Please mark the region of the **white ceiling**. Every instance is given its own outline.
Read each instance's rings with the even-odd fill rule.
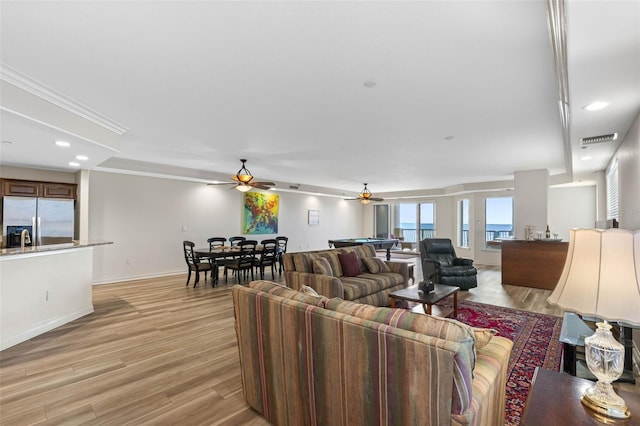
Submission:
[[[512,179],[516,170],[548,169],[552,176],[591,181],[594,172],[603,169],[640,109],[640,1],[566,1],[567,56],[571,120],[570,135],[571,153],[565,153],[555,72],[544,1],[473,1],[368,2],[120,1],[89,2],[67,1],[1,1],[1,60],[4,68],[93,112],[123,130],[117,148],[14,109],[2,95],[2,140],[0,164],[67,170],[69,158],[80,152],[91,157],[81,168],[141,170],[211,179],[236,173],[242,157],[257,179],[333,189],[357,193],[366,181],[375,195]],[[580,137],[619,132],[619,142],[580,149]],[[609,102],[611,106],[599,112],[587,112],[580,107],[597,100]],[[56,148],[52,141],[66,136],[74,144],[67,151]],[[369,80],[377,83],[373,88],[364,87]],[[578,159],[588,153],[592,160]]]

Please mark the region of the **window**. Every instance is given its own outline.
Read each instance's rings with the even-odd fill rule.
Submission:
[[[432,202],[428,202],[426,203],[420,203],[420,240],[427,238],[433,238],[436,236],[435,221],[435,204]]]
[[[459,214],[458,237],[458,245],[461,247],[469,248],[469,199],[464,199],[459,201]]]
[[[614,159],[606,173],[605,179],[606,179],[607,220],[618,219],[618,164],[617,159]]]
[[[485,248],[494,249],[500,249],[500,244],[495,243],[499,239],[513,236],[513,197],[496,197],[494,198],[487,198],[485,202]]]

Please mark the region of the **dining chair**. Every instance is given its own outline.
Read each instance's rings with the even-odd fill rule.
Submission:
[[[213,238],[208,238],[207,241],[209,244],[209,250],[211,251],[216,248],[218,248],[224,246],[227,240],[223,237],[211,237]]]
[[[285,252],[286,254],[288,242],[288,237],[284,236],[279,236],[275,238],[277,243],[277,254],[279,266],[279,274],[282,275],[284,260],[283,262],[284,256]]]
[[[188,276],[186,284],[188,286],[191,276],[192,270],[196,273],[193,287],[195,288],[199,282],[200,272],[204,272],[204,278],[206,282],[206,275],[207,271],[211,272],[212,280],[212,287],[217,280],[213,277],[214,269],[209,259],[203,259],[198,256],[194,249],[194,242],[184,240],[183,243],[183,247],[185,259],[188,266]]]
[[[246,241],[246,237],[240,236],[234,236],[229,238],[229,244],[232,246],[237,246],[240,242],[245,241]]]
[[[210,258],[213,268],[212,274],[215,273],[215,281],[217,284],[219,272],[219,268],[225,264],[227,260],[226,256],[222,257]],[[209,244],[209,250],[211,253],[214,249],[224,247],[227,240],[223,237],[212,237],[207,239],[207,241]]]
[[[235,257],[227,262],[224,266],[224,271],[225,283],[227,282],[228,270],[232,270],[236,277],[237,282],[241,283],[241,273],[245,276],[250,272],[252,281],[254,277],[253,267],[254,265],[257,242],[256,240],[246,240],[238,243],[238,250],[235,254]]]
[[[271,266],[272,279],[275,279],[275,265],[278,260],[278,245],[276,239],[266,239],[261,241],[262,250],[260,252],[260,256],[254,260],[254,267],[259,269],[260,275],[260,279],[264,279],[264,273],[267,266]]]

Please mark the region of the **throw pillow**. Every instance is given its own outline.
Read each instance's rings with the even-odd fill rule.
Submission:
[[[342,268],[343,276],[348,277],[354,277],[359,275],[362,273],[358,257],[355,252],[339,253],[338,256],[339,260]]]
[[[497,330],[493,329],[488,329],[472,327],[473,332],[475,337],[476,345],[476,349],[480,349],[487,345],[493,336],[497,334]]]
[[[329,276],[334,276],[333,271],[329,262],[327,258],[315,258],[312,263],[313,267],[313,272],[316,274],[326,275]]]
[[[311,287],[306,285],[302,285],[301,289],[300,287],[300,292],[304,294],[315,296],[319,296],[319,294]]]
[[[391,272],[389,267],[382,259],[375,257],[365,257],[361,259],[370,273],[374,274],[378,273]]]
[[[249,287],[257,291],[268,293],[277,296],[317,306],[325,307],[328,298],[324,296],[307,294],[303,293],[277,283],[263,280],[250,282]]]

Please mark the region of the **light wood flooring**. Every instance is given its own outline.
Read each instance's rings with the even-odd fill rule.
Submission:
[[[245,405],[243,398],[233,319],[231,283],[212,288],[208,280],[200,283],[197,288],[185,287],[186,273],[182,275],[95,286],[93,290],[94,313],[86,316],[0,353],[0,425],[43,425],[64,424],[139,425],[152,424],[209,425],[268,424],[265,420]],[[558,311],[546,305],[549,291],[501,285],[499,268],[481,268],[478,288],[460,294],[463,299],[558,315]],[[416,264],[416,278],[423,276]],[[276,276],[276,282],[284,279]]]

